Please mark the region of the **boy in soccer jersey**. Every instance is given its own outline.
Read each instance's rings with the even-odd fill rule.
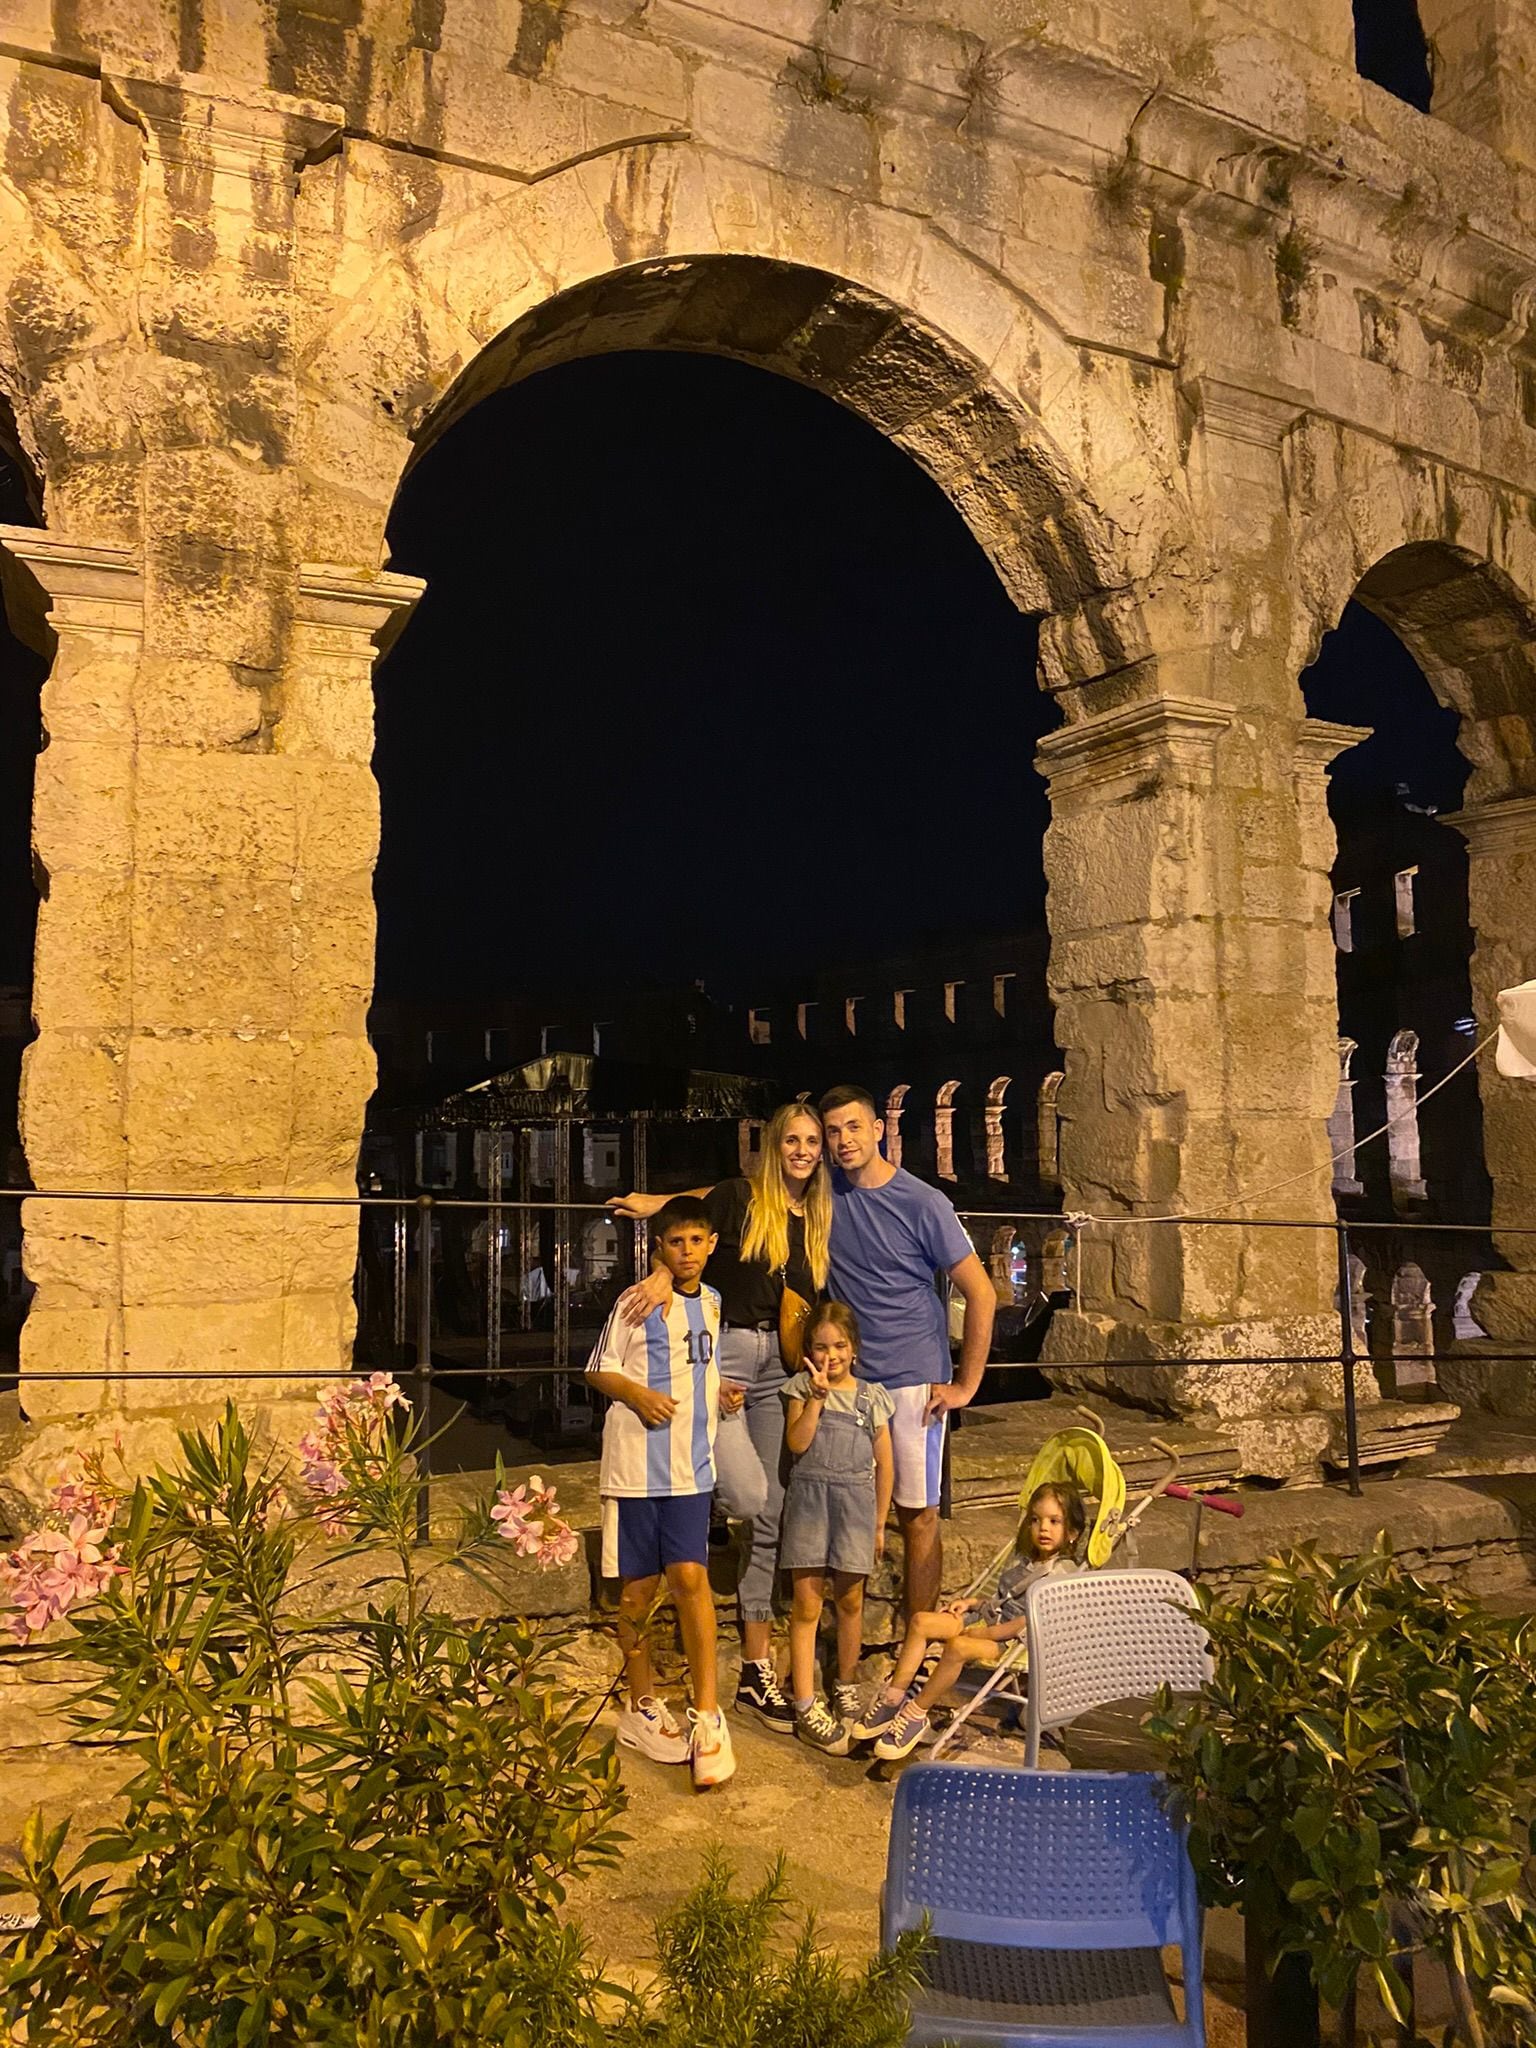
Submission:
[[[707,1574],[708,1537],[720,1392],[716,1356],[720,1327],[720,1297],[700,1279],[717,1241],[708,1213],[697,1197],[669,1199],[654,1220],[656,1254],[674,1282],[671,1300],[633,1327],[613,1312],[586,1367],[590,1384],[611,1401],[604,1428],[600,1480],[603,1508],[603,1573],[620,1579],[619,1641],[624,1658],[627,1699],[619,1720],[618,1741],[662,1763],[690,1763],[695,1786],[722,1784],[735,1770],[731,1740],[718,1704],[715,1608]],[[694,1695],[687,1737],[655,1691],[648,1636],[650,1616],[663,1573],[678,1615]]]

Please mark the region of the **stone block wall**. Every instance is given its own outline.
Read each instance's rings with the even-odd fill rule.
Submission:
[[[0,409],[42,490],[43,527],[0,534],[7,616],[52,657],[33,826],[44,892],[23,1121],[34,1180],[93,1199],[28,1205],[27,1411],[60,1431],[103,1408],[145,1436],[196,1397],[177,1379],[105,1382],[106,1372],[319,1375],[349,1356],[352,1223],[344,1210],[124,1205],[123,1193],[346,1196],[374,1067],[364,1031],[372,968],[371,664],[418,594],[386,566],[385,524],[403,470],[490,391],[578,354],[635,346],[723,351],[815,385],[893,437],[947,492],[1017,603],[1042,617],[1041,677],[1063,720],[1043,748],[1066,1205],[1123,1219],[1328,1213],[1326,1123],[1337,1084],[1323,770],[1350,734],[1305,720],[1296,676],[1355,591],[1398,629],[1464,722],[1480,996],[1536,967],[1508,909],[1523,885],[1535,784],[1535,372],[1525,314],[1536,279],[1526,14],[1472,0],[1425,14],[1444,57],[1437,114],[1419,115],[1354,74],[1345,8],[1064,6],[1035,21],[994,0],[621,6],[606,0],[439,0],[414,12],[269,0],[235,8],[0,0]],[[1064,1356],[1153,1360],[1141,1393],[1165,1406],[1208,1406],[1216,1379],[1183,1359],[1324,1355],[1334,1341],[1327,1239],[1157,1222],[1089,1261]],[[1490,1097],[1489,1148],[1502,1224],[1536,1220],[1531,1121],[1514,1097]],[[1515,1238],[1483,1319],[1506,1333],[1531,1315],[1529,1258]],[[1277,1367],[1276,1401],[1319,1399],[1316,1373]]]

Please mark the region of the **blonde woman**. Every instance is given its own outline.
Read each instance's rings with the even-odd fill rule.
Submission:
[[[722,1296],[721,1411],[715,1449],[718,1491],[727,1512],[752,1524],[751,1550],[738,1590],[744,1661],[735,1705],[752,1708],[775,1732],[794,1734],[795,1711],[779,1685],[772,1660],[771,1627],[784,1489],[785,1405],[780,1393],[790,1375],[780,1353],[780,1310],[786,1286],[810,1304],[826,1290],[832,1205],[820,1118],[808,1104],[781,1106],[766,1125],[756,1171],[701,1192],[719,1241],[703,1277]],[[641,1321],[671,1296],[670,1277],[659,1270],[627,1292],[619,1306],[627,1321]],[[665,1196],[631,1193],[611,1205],[619,1215],[647,1219],[662,1206]]]

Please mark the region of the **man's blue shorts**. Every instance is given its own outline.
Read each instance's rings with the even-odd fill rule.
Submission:
[[[645,1579],[659,1575],[672,1563],[707,1564],[711,1495],[707,1494],[660,1497],[605,1497],[603,1501],[603,1576],[625,1580]]]

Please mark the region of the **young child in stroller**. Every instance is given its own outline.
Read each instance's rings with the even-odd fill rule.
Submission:
[[[856,1741],[873,1741],[876,1758],[895,1762],[908,1756],[930,1730],[929,1710],[945,1698],[968,1663],[996,1664],[1003,1645],[1025,1633],[1027,1588],[1046,1574],[1078,1571],[1075,1550],[1086,1530],[1085,1499],[1074,1485],[1050,1480],[1033,1489],[1021,1520],[1016,1551],[1001,1572],[994,1593],[986,1600],[958,1599],[939,1612],[922,1612],[913,1617],[890,1682],[850,1733]],[[945,1646],[931,1677],[919,1685],[919,1673],[933,1645]]]

